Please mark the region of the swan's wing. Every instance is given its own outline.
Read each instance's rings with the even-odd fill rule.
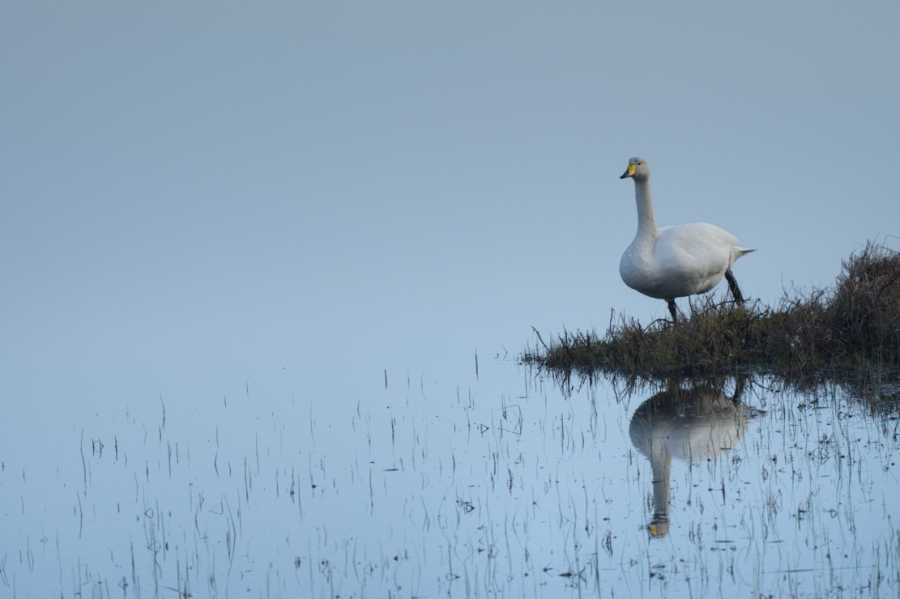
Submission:
[[[720,228],[706,223],[692,223],[690,224],[666,227],[659,229],[659,234],[654,253],[658,260],[681,260],[709,262],[719,264],[726,264],[720,268],[724,271],[733,262],[732,255],[740,255],[741,249],[737,248],[738,240],[735,236]]]
[[[741,254],[737,247],[738,239],[723,229],[707,223],[693,223],[689,224],[660,228],[653,256],[664,272],[668,273],[673,284],[678,280],[679,292],[683,295],[707,292],[720,282],[725,272]]]

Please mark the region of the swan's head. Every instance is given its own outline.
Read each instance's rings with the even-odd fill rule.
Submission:
[[[636,180],[647,180],[649,177],[649,168],[646,161],[643,158],[635,157],[630,159],[625,173],[620,178],[622,179],[631,177]]]

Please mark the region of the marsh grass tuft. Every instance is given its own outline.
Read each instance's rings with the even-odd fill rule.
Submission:
[[[525,362],[558,371],[652,377],[687,376],[716,376],[742,371],[794,376],[824,375],[839,376],[862,372],[895,372],[900,370],[900,253],[870,241],[863,249],[844,262],[833,290],[787,291],[774,308],[755,301],[739,306],[730,301],[717,301],[710,295],[689,299],[689,318],[675,324],[665,320],[657,320],[644,327],[636,319],[612,316],[606,333],[601,337],[594,332],[565,332],[546,345],[538,334],[540,345],[523,356]]]

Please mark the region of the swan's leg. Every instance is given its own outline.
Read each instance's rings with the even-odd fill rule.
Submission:
[[[735,384],[735,388],[732,400],[736,405],[741,403],[740,400],[744,390],[745,382],[747,378],[746,374],[739,371],[736,377]]]
[[[743,305],[744,299],[740,290],[737,282],[730,268],[725,271],[725,276],[734,299],[739,305]]]
[[[670,300],[667,300],[668,308],[672,317],[673,323],[678,321],[677,314],[677,307],[675,303],[674,299]]]

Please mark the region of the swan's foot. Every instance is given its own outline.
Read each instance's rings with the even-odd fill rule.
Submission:
[[[735,301],[738,305],[742,305],[744,301],[743,297],[735,277],[729,267],[725,272],[725,277],[728,283],[730,290]]]
[[[678,320],[677,315],[677,307],[674,300],[667,300],[668,308],[672,317],[673,323],[677,323]]]

